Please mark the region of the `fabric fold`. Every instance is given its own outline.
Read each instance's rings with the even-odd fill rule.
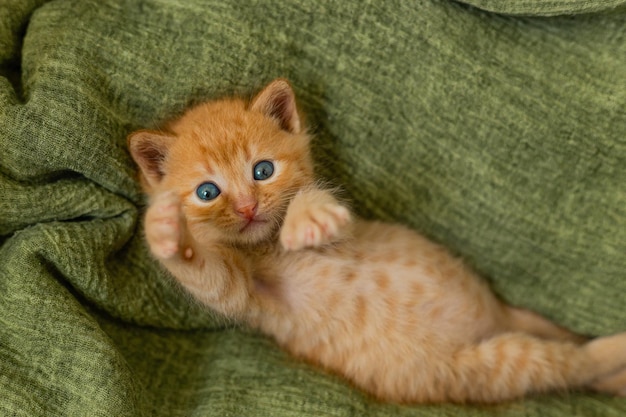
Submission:
[[[547,16],[570,15],[598,13],[623,12],[625,9],[626,1],[622,0],[558,0],[554,1],[536,0],[526,0],[522,1],[514,0],[459,0],[464,3],[491,12],[507,15],[532,16]]]

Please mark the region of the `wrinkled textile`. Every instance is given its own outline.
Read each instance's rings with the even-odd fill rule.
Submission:
[[[532,16],[543,16],[570,15],[588,13],[623,11],[626,1],[622,0],[461,0],[465,3],[473,5],[479,8],[495,12],[508,14]]]
[[[626,13],[620,1],[415,1],[169,1],[57,0],[52,2],[11,0],[0,6],[0,414],[10,416],[453,416],[620,416],[626,414],[626,400],[579,392],[537,396],[496,406],[402,406],[377,403],[338,378],[288,357],[268,338],[237,327],[192,302],[150,258],[142,238],[141,212],[145,203],[136,180],[136,171],[126,148],[126,135],[134,129],[154,126],[192,103],[228,94],[250,95],[279,75],[291,79],[315,139],[314,152],[321,177],[341,186],[360,216],[407,223],[461,256],[488,279],[503,300],[533,309],[581,333],[603,335],[626,330]]]

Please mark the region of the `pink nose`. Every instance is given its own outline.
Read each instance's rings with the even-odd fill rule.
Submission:
[[[251,220],[255,217],[257,210],[257,204],[255,201],[254,203],[239,207],[236,207],[235,209],[238,215],[249,220]]]

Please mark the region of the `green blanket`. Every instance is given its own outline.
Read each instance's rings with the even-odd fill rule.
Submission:
[[[141,213],[144,201],[135,178],[136,171],[126,148],[126,135],[134,129],[153,126],[194,102],[227,94],[249,95],[278,75],[291,79],[315,137],[314,150],[320,176],[344,188],[359,215],[407,223],[461,256],[487,278],[504,300],[536,310],[584,334],[601,335],[626,330],[626,3],[618,0],[503,1],[475,0],[472,4],[438,0],[400,1],[219,1],[9,0],[0,4],[0,415],[13,416],[472,416],[624,416],[626,400],[575,392],[539,396],[496,406],[401,406],[376,403],[338,378],[290,358],[267,338],[233,326],[190,301],[148,255],[142,237]]]

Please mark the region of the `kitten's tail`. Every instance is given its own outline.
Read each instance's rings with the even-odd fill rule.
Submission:
[[[442,396],[441,400],[460,402],[476,402],[489,403],[517,398],[529,393],[574,388],[590,388],[620,396],[626,395],[626,333],[595,339],[583,345],[567,342],[543,340],[523,333],[504,333],[476,345],[462,349],[453,357],[453,382],[439,384],[443,391],[437,394]]]

